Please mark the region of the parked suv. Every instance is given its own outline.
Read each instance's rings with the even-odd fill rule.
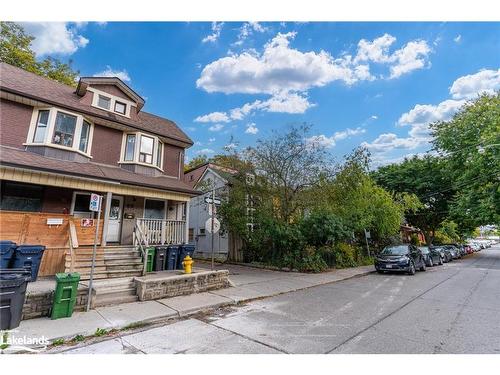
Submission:
[[[454,245],[445,245],[445,249],[446,247],[450,252],[452,256],[453,260],[462,258],[458,248]]]
[[[390,271],[405,272],[411,275],[414,275],[417,269],[424,272],[426,269],[426,265],[421,251],[416,246],[409,244],[405,244],[401,245],[386,246],[377,256],[374,262],[377,272],[381,273],[385,271]]]
[[[431,249],[432,249],[439,252],[441,256],[443,262],[446,263],[452,261],[453,259],[452,255],[449,249],[445,246],[432,246]]]

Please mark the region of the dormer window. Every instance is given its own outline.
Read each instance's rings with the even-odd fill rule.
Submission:
[[[115,104],[115,109],[114,107],[115,112],[119,113],[124,115],[126,112],[126,104],[118,101],[116,101]]]
[[[46,146],[65,149],[83,154],[90,158],[89,146],[91,140],[93,129],[93,124],[81,115],[57,108],[51,107],[34,110],[26,144],[24,145],[35,146]]]
[[[111,98],[102,95],[98,95],[98,97],[97,106],[103,109],[109,110],[110,108],[111,102]]]
[[[158,137],[147,134],[138,132],[134,133],[124,134],[124,142],[122,150],[121,164],[139,164],[156,168],[162,170],[163,162],[163,144]]]

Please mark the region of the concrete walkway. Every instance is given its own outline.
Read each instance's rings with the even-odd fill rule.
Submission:
[[[22,321],[20,326],[12,333],[13,336],[42,337],[52,342],[57,339],[70,339],[78,335],[88,336],[94,334],[98,328],[105,329],[119,329],[134,325],[154,322],[170,318],[177,318],[201,311],[235,304],[313,287],[368,274],[374,271],[373,265],[332,271],[319,274],[309,274],[290,272],[282,272],[236,265],[218,264],[215,269],[228,269],[230,273],[230,279],[233,286],[229,288],[177,297],[152,301],[128,303],[120,305],[103,307],[87,312],[75,312],[72,317],[54,320],[47,317]],[[210,264],[197,261],[197,268],[210,268]]]

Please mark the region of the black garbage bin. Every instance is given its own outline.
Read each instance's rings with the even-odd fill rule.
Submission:
[[[177,269],[183,269],[182,263],[185,257],[188,255],[192,258],[195,250],[195,246],[192,244],[182,244],[184,245],[180,245],[179,254],[179,256],[177,262]]]
[[[166,259],[165,270],[175,270],[177,267],[177,263],[179,255],[179,250],[180,246],[178,245],[169,245],[167,248],[167,254]]]
[[[0,241],[0,269],[7,269],[9,266],[14,253],[14,251],[17,245],[14,242],[10,241]]]
[[[4,272],[0,273],[0,330],[10,330],[18,327],[21,321],[23,305],[24,306],[27,283],[26,277],[21,269],[21,272],[12,272],[8,273]]]
[[[156,246],[155,249],[155,255],[153,265],[153,271],[162,271],[165,269],[165,265],[167,254],[167,246]]]
[[[39,245],[21,245],[17,246],[14,252],[14,258],[12,266],[14,268],[28,268],[31,272],[31,279],[28,281],[36,281],[43,253],[45,249],[45,246]]]

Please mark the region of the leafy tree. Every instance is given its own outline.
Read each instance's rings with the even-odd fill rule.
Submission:
[[[480,225],[500,223],[500,91],[494,95],[481,95],[476,99],[467,103],[451,120],[438,122],[431,125],[435,148],[442,155],[446,157],[446,172],[451,178],[453,189],[457,192],[451,205],[451,217],[462,227],[471,230],[475,227]]]
[[[55,58],[48,57],[41,61],[38,61],[34,52],[31,48],[31,43],[34,39],[34,37],[26,33],[21,25],[10,22],[0,22],[0,61],[4,62],[9,64],[68,85],[75,86],[77,77],[79,73],[78,71],[73,71],[71,67],[71,61],[66,64]]]
[[[452,182],[452,178],[446,169],[446,161],[441,158],[429,155],[422,158],[416,157],[409,159],[405,159],[402,163],[385,166],[378,169],[373,175],[378,184],[395,193],[412,193],[416,195],[420,201],[422,205],[419,209],[413,212],[407,212],[405,216],[409,224],[417,227],[423,231],[427,243],[432,245],[435,232],[447,217],[449,213],[449,203],[452,199],[455,193]]]
[[[186,165],[185,163],[184,170],[186,171],[195,168],[208,162],[210,160],[209,159],[206,155],[202,154],[204,155],[199,155],[190,160]]]

